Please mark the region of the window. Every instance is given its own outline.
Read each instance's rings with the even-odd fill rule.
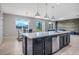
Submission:
[[[28,29],[29,22],[25,20],[20,18],[16,18],[16,28],[18,29],[20,29],[25,28],[23,29]]]
[[[36,21],[36,30],[37,32],[41,32],[42,30],[42,22],[40,21]]]

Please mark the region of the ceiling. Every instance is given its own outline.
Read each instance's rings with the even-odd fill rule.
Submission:
[[[52,16],[55,16],[56,19],[71,18],[79,18],[79,4],[77,3],[61,3],[63,4],[59,3],[61,4],[57,3],[59,4],[55,3],[48,3],[47,8],[47,13],[51,19]],[[5,14],[6,13],[13,14],[25,16],[30,16],[34,17],[36,12],[37,12],[37,4],[35,3],[1,3],[1,6]],[[45,15],[46,11],[46,7],[45,3],[39,3],[38,6],[38,10],[41,16],[42,19]],[[55,8],[52,8],[53,7]]]

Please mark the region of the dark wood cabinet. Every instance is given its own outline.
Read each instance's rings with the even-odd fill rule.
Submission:
[[[33,39],[33,55],[44,55],[44,38],[39,38],[37,39]]]
[[[70,42],[70,34],[67,34],[66,37],[66,42],[67,42],[66,44],[67,46]]]
[[[23,40],[22,45],[22,50],[24,55],[27,55],[27,38],[25,37],[23,37],[23,38],[22,42]]]
[[[52,50],[52,38],[50,37],[43,37],[45,38],[41,38],[35,39],[33,41],[33,54],[36,55],[46,55],[51,54]]]
[[[52,37],[46,37],[45,40],[45,55],[51,54],[52,52]]]
[[[67,46],[70,42],[70,35],[69,34],[65,34],[64,37],[64,46]]]
[[[66,46],[67,44],[67,40],[68,40],[67,38],[67,34],[63,35],[64,38],[63,39],[63,44],[64,42],[63,46]]]
[[[64,47],[64,36],[62,35],[60,35],[59,42],[60,49]]]
[[[66,46],[70,43],[70,35],[68,34],[62,34],[64,35],[60,35],[59,44],[60,42],[60,49]]]

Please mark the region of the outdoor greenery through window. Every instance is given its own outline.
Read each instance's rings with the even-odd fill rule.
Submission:
[[[42,22],[40,21],[36,21],[36,30],[37,32],[41,32],[42,30]]]

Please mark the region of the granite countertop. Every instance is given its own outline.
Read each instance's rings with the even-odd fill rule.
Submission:
[[[24,36],[26,36],[26,37],[31,39],[36,38],[44,37],[49,36],[59,35],[60,34],[69,33],[71,31],[59,31],[57,32],[51,31],[47,32],[41,32],[29,33],[20,33]]]

